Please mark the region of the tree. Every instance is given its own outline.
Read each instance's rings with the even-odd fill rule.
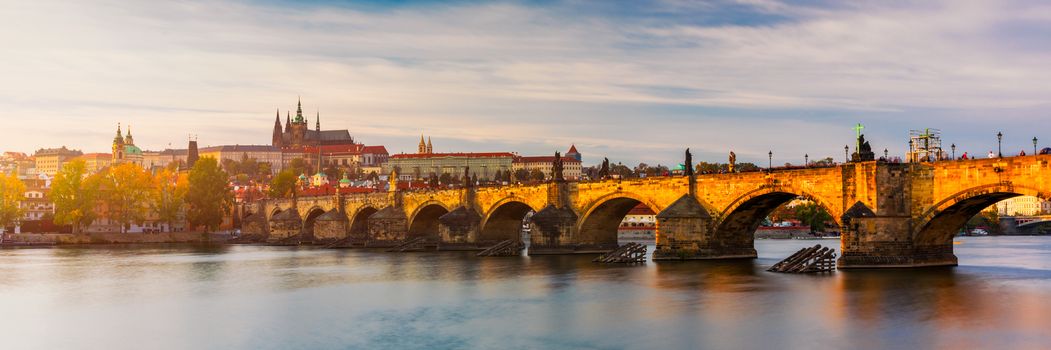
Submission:
[[[74,160],[64,164],[62,168],[57,172],[53,180],[50,196],[55,205],[54,223],[61,225],[71,225],[74,233],[79,233],[82,228],[94,221],[97,215],[95,210],[99,196],[99,186],[101,182],[101,175],[87,175],[85,162],[81,160]]]
[[[306,165],[306,161],[302,158],[293,158],[289,163],[288,169],[297,175],[305,173]]]
[[[133,163],[124,163],[113,167],[102,174],[101,181],[101,195],[107,209],[107,216],[112,220],[120,224],[120,232],[123,233],[131,223],[142,223],[147,213],[150,192],[154,187],[152,183],[153,179],[142,167]]]
[[[277,174],[270,183],[269,194],[270,198],[291,198],[295,190],[298,179],[296,173],[289,169],[286,169]]]
[[[610,171],[611,175],[616,175],[622,178],[630,178],[633,173],[631,169],[626,166],[622,164],[618,163],[618,164],[610,166]]]
[[[820,232],[824,231],[826,222],[832,218],[831,216],[824,208],[817,204],[812,202],[809,202],[795,206],[795,215],[803,224],[809,226],[812,232]]]
[[[186,201],[188,205],[187,219],[191,227],[204,226],[206,231],[218,228],[222,222],[224,214],[228,212],[232,204],[232,195],[229,190],[227,182],[228,175],[219,168],[218,162],[214,158],[206,157],[198,160],[189,173],[188,182],[188,190],[186,196]]]
[[[0,229],[16,222],[23,216],[24,209],[20,206],[25,197],[25,184],[13,174],[9,175],[0,172]]]
[[[528,179],[532,180],[533,181],[541,181],[545,180],[545,176],[543,172],[539,169],[535,168],[529,171]]]
[[[520,182],[528,182],[530,178],[530,174],[529,171],[523,168],[524,169],[519,169],[514,171],[514,180]]]
[[[188,190],[187,176],[170,170],[164,170],[156,174],[154,181],[156,187],[152,194],[151,203],[152,210],[157,214],[159,221],[166,223],[170,229],[178,218],[184,207],[186,194]]]

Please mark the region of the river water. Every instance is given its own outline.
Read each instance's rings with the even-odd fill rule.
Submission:
[[[967,237],[954,246],[961,265],[953,268],[840,271],[830,275],[789,275],[764,272],[765,268],[800,248],[817,243],[838,246],[838,241],[757,240],[758,260],[658,263],[630,266],[591,264],[591,256],[560,256],[477,258],[471,253],[443,252],[410,253],[251,246],[207,247],[85,247],[0,250],[0,349],[469,349],[627,349],[894,348],[917,349],[944,348],[974,349],[1051,348],[1051,237]]]

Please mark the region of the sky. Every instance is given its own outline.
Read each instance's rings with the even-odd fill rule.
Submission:
[[[0,150],[26,152],[63,145],[91,152],[108,152],[117,124],[130,125],[137,144],[144,149],[183,147],[191,134],[203,145],[270,143],[275,111],[293,111],[299,97],[312,124],[319,113],[323,129],[348,129],[361,143],[385,145],[391,153],[414,152],[421,133],[432,138],[436,152],[511,151],[526,155],[548,155],[576,144],[588,166],[606,158],[627,164],[679,164],[684,149],[690,146],[696,161],[723,162],[731,149],[740,160],[765,164],[771,150],[774,164],[803,163],[803,157],[843,159],[843,146],[854,142],[854,125],[861,122],[874,150],[899,155],[906,151],[909,129],[940,128],[945,144],[956,143],[957,154],[996,151],[996,132],[1004,132],[1004,153],[1032,152],[1032,137],[1040,138],[1040,148],[1051,145],[1051,4],[1026,1],[871,1],[845,2],[753,0],[553,1],[142,1],[113,0],[27,1],[0,0]]]

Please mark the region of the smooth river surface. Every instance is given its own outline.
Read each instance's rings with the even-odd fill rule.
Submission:
[[[833,348],[974,349],[1051,348],[1051,237],[959,237],[955,250],[962,266],[949,268],[843,271],[821,276],[775,274],[763,270],[801,247],[819,243],[838,246],[838,241],[756,241],[760,259],[724,262],[649,263],[636,266],[613,266],[590,263],[591,256],[561,256],[477,258],[471,253],[384,253],[379,251],[247,246],[215,247],[91,247],[0,250],[0,349],[546,349],[810,349]]]

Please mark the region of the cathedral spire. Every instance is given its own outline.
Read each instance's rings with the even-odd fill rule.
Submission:
[[[289,133],[291,120],[290,117],[290,111],[286,111],[286,121],[284,131]]]
[[[134,145],[133,139],[131,131],[131,128],[130,123],[127,128],[127,131],[125,139],[125,144]]]
[[[278,147],[282,147],[282,138],[283,134],[282,127],[280,122],[279,113],[279,109],[278,109],[275,116],[275,121],[272,138],[272,146]]]
[[[295,120],[298,123],[304,122],[304,119],[302,111],[301,100],[301,96],[298,100],[297,105],[297,116]]]

